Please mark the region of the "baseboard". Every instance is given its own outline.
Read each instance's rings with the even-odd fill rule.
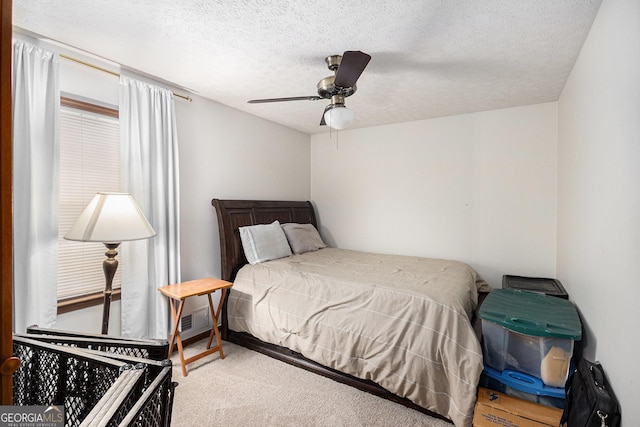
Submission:
[[[203,339],[208,339],[210,332],[211,331],[207,330],[184,340],[182,343],[184,348],[190,345],[198,342]]]

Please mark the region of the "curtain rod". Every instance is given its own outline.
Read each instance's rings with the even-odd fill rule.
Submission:
[[[64,54],[59,54],[59,56],[65,59],[96,69],[118,77],[121,75],[116,72],[106,69],[84,61],[68,56]],[[192,102],[192,98],[188,96],[176,93],[177,92],[172,92],[174,96],[182,98],[188,101],[188,102]]]

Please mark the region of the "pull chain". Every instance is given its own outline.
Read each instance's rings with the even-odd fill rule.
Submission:
[[[339,148],[339,136],[340,132],[338,131],[337,130],[335,134],[336,136],[336,150],[340,149]],[[330,127],[330,139],[334,139],[332,138],[333,134],[333,128]]]

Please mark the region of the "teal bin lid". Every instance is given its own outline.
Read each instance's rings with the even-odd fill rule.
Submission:
[[[581,339],[581,323],[576,308],[570,301],[559,298],[538,293],[511,289],[493,289],[486,298],[479,310],[479,318],[487,320],[519,333],[535,336],[559,338],[577,340]]]

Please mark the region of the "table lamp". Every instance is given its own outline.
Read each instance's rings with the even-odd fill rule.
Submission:
[[[153,237],[156,233],[131,195],[127,193],[105,193],[99,192],[93,198],[63,238],[70,240],[88,242],[103,242],[107,249],[105,253],[106,257],[103,263],[103,269],[106,281],[104,292],[102,327],[101,334],[107,334],[108,330],[113,278],[118,266],[118,261],[114,258],[117,254],[116,250],[121,242],[145,239]]]

